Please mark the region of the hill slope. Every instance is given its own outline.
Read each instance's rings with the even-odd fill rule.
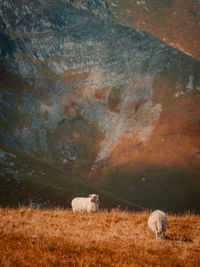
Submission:
[[[184,51],[180,52],[172,47],[179,47],[164,41],[157,31],[169,33],[169,29],[160,21],[164,14],[170,14],[165,20],[179,26],[187,16],[189,24],[184,28],[172,29],[173,38],[180,35],[180,29],[184,36],[190,36],[189,25],[194,28],[194,43],[198,42],[197,28],[198,24],[198,1],[191,1],[191,6],[184,0],[177,11],[179,1],[163,1],[158,7],[155,0],[147,4],[146,1],[55,0],[44,1],[4,0],[0,4],[0,142],[7,151],[14,149],[23,153],[23,157],[39,157],[41,162],[48,163],[53,167],[51,188],[61,174],[57,167],[66,170],[66,176],[71,177],[78,183],[87,181],[93,187],[98,187],[138,204],[150,208],[159,206],[168,210],[179,211],[186,209],[200,212],[200,146],[200,125],[199,121],[200,113],[199,105],[200,97],[200,62],[193,46],[188,50],[188,40]],[[12,166],[6,166],[1,176],[13,175]],[[36,176],[28,174],[32,185],[44,180]],[[31,172],[38,173],[37,164],[33,163],[34,169],[29,166]],[[149,22],[143,25],[143,20],[147,13]],[[175,8],[177,15],[171,16],[171,11]],[[24,172],[20,168],[19,175],[24,176]],[[17,189],[18,198],[22,191]],[[185,38],[178,38],[181,43]],[[63,178],[62,187],[65,183]]]
[[[199,49],[200,45],[199,27],[200,17],[200,4],[199,0],[190,1],[186,0],[170,0],[158,1],[154,0],[150,1],[142,0],[135,1],[125,0],[120,0],[118,1],[109,1],[114,13],[119,20],[134,27],[139,27],[137,28],[143,29],[154,36],[165,42],[169,45],[199,60],[200,60],[200,53]]]
[[[101,201],[101,208],[111,208],[120,206],[121,207],[133,210],[141,210],[142,208],[134,204],[130,201],[126,200],[99,188],[95,186],[90,185],[85,181],[80,181],[79,177],[77,177],[76,173],[72,174],[71,169],[67,170],[48,162],[45,162],[35,157],[19,151],[4,147],[0,148],[0,182],[1,186],[0,191],[0,205],[6,207],[8,206],[13,207],[24,205],[30,205],[37,208],[54,207],[71,207],[71,200],[77,196],[83,196],[85,197],[92,193],[96,193],[99,194]]]

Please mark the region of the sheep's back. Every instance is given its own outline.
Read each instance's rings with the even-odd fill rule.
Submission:
[[[156,232],[158,229],[158,225],[161,225],[162,227],[161,231],[162,230],[166,231],[167,230],[168,222],[167,215],[166,217],[165,213],[159,210],[155,210],[157,211],[152,212],[150,216],[149,217],[148,222],[148,226],[151,231]]]
[[[75,209],[81,211],[81,210],[83,211],[87,210],[88,202],[88,198],[74,198],[71,203],[73,209]]]

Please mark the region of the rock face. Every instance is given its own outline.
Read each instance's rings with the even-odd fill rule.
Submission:
[[[127,163],[128,167],[121,176],[133,173],[132,179],[125,186],[136,184],[135,179],[144,169],[143,161],[148,167],[153,166],[156,173],[157,166],[167,168],[177,166],[186,168],[188,173],[192,161],[194,165],[192,179],[189,173],[184,180],[193,185],[200,190],[200,184],[194,177],[198,173],[199,133],[200,62],[178,51],[133,25],[121,17],[122,8],[120,2],[91,0],[87,1],[41,1],[5,0],[0,3],[0,112],[0,143],[20,151],[33,154],[74,171],[81,177],[86,175],[94,179],[104,187],[112,191],[109,180],[113,169]],[[126,12],[130,13],[134,5],[126,3],[130,10]],[[137,1],[137,6],[144,5],[144,1]],[[184,181],[184,194],[187,194]],[[121,193],[125,195],[126,188]],[[173,171],[172,175],[178,176]],[[138,199],[138,204],[143,203]],[[131,194],[128,198],[132,200]]]
[[[200,45],[199,26],[200,16],[200,4],[199,0],[170,0],[158,1],[154,0],[150,1],[144,0],[131,1],[127,0],[119,0],[115,5],[111,4],[112,5],[113,13],[117,14],[119,20],[133,27],[137,27],[144,30],[173,47],[184,53],[193,57],[200,60],[200,53],[199,49]]]

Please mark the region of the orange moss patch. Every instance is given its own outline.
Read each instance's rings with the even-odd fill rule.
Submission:
[[[24,95],[24,89],[26,89],[26,92],[31,93],[34,91],[34,85],[31,85],[29,84],[19,76],[8,71],[3,68],[5,67],[0,66],[0,78],[2,82],[3,86],[3,89],[9,91],[13,93],[16,93],[16,96],[20,96],[20,97]]]
[[[89,74],[88,72],[78,73],[73,73],[69,70],[70,71],[65,71],[65,72],[62,76],[62,82],[76,82],[78,81],[87,79]]]
[[[105,99],[106,96],[108,92],[111,88],[110,87],[106,87],[100,90],[95,90],[94,92],[94,96],[98,99]]]
[[[86,266],[198,266],[200,263],[200,240],[199,236],[200,226],[200,217],[192,215],[177,216],[173,215],[169,215],[169,227],[167,231],[167,240],[162,239],[156,242],[154,234],[150,232],[147,226],[147,221],[149,213],[145,212],[139,213],[133,213],[114,210],[110,212],[104,211],[94,214],[74,214],[68,210],[35,210],[22,208],[18,210],[4,209],[0,210],[1,219],[0,226],[0,262],[1,266]]]

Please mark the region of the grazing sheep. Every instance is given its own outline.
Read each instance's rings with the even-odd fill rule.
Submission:
[[[167,229],[168,225],[168,219],[165,213],[159,210],[154,210],[150,215],[148,221],[148,226],[150,230],[156,234],[156,241],[161,235],[163,231],[163,236],[165,239],[165,233]]]
[[[85,211],[89,212],[87,213],[94,212],[98,211],[99,207],[99,196],[95,194],[92,194],[87,197],[88,198],[80,197],[74,198],[71,203],[74,214],[76,212],[87,212]]]

